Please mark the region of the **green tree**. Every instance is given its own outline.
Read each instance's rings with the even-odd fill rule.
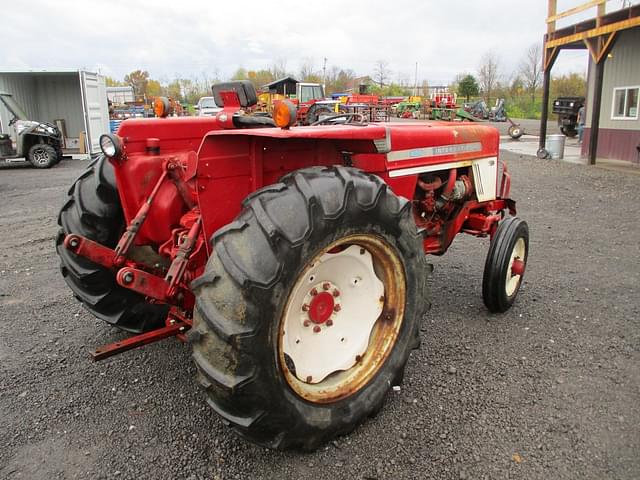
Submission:
[[[149,76],[149,72],[140,70],[136,70],[124,76],[124,82],[128,85],[133,87],[135,94],[140,95],[146,95]]]
[[[457,93],[462,96],[466,97],[466,101],[469,102],[469,98],[473,96],[477,96],[479,93],[479,86],[474,76],[470,74],[466,74],[459,82],[457,88]]]
[[[127,86],[127,84],[126,83],[108,76],[105,76],[105,83],[107,87]]]
[[[550,99],[552,100],[557,97],[564,96],[586,96],[586,79],[584,75],[577,73],[571,73],[571,74],[554,77],[552,77],[550,84]]]
[[[147,95],[152,96],[158,96],[162,95],[163,91],[162,87],[159,81],[151,79],[147,81]]]
[[[244,80],[248,79],[247,70],[240,66],[232,76],[231,79],[234,80]]]

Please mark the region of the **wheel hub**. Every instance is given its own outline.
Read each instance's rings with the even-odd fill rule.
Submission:
[[[334,297],[331,293],[324,291],[326,292],[317,293],[312,299],[308,309],[308,316],[311,321],[316,324],[323,324],[329,320],[334,311],[335,304]]]
[[[367,348],[373,328],[383,310],[385,290],[384,285],[374,271],[372,255],[368,250],[357,245],[352,245],[340,250],[323,254],[306,269],[293,289],[285,316],[283,334],[283,349],[296,377],[307,384],[318,384],[334,372],[348,370],[361,360]]]
[[[509,296],[513,295],[517,290],[526,267],[524,259],[525,257],[525,243],[523,239],[519,237],[513,248],[510,258],[506,274],[505,284],[506,294]]]

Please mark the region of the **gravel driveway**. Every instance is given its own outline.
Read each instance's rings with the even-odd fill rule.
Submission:
[[[459,237],[445,257],[434,258],[433,307],[422,327],[422,347],[412,355],[401,391],[391,392],[382,412],[348,435],[311,454],[271,452],[244,442],[229,431],[208,406],[196,385],[188,349],[172,339],[95,364],[89,360],[88,350],[124,337],[121,333],[92,318],[75,300],[59,274],[54,245],[57,211],[72,180],[83,169],[83,161],[65,161],[52,170],[0,168],[0,229],[3,247],[0,257],[0,461],[0,479],[225,479],[229,478],[318,479],[640,479],[640,294],[640,177],[590,167],[504,155],[513,174],[513,195],[531,230],[531,251],[526,280],[514,308],[504,315],[490,316],[481,303],[481,279],[487,240]]]

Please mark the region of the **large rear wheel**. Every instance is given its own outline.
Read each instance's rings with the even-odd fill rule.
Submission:
[[[410,351],[419,345],[418,324],[429,305],[426,286],[428,272],[421,241],[412,219],[409,202],[394,195],[379,178],[352,168],[309,168],[286,176],[281,182],[252,194],[244,203],[245,208],[235,221],[214,235],[214,250],[203,276],[192,283],[197,298],[191,337],[194,341],[194,358],[211,407],[248,440],[270,447],[313,449],[335,436],[348,432],[381,407],[388,389],[401,380]]]
[[[69,192],[68,198],[59,213],[58,222],[61,227],[56,242],[56,249],[61,261],[61,272],[67,284],[88,311],[97,317],[123,330],[138,333],[159,327],[164,325],[168,309],[166,305],[150,304],[146,302],[144,297],[117,284],[113,272],[71,252],[63,244],[65,236],[72,233],[78,234],[110,248],[115,247],[125,227],[124,220],[117,191],[113,167],[102,155],[90,164],[74,183]]]

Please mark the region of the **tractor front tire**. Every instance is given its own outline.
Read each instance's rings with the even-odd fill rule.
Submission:
[[[54,147],[47,144],[35,144],[29,149],[28,156],[29,162],[35,167],[45,169],[50,168],[57,164],[58,155]]]
[[[207,393],[209,405],[242,436],[253,442],[271,448],[313,450],[337,435],[346,434],[380,409],[390,386],[400,383],[410,351],[419,346],[419,323],[429,306],[427,286],[429,271],[408,202],[396,196],[380,178],[347,167],[314,167],[293,172],[274,185],[250,194],[236,220],[213,235],[213,251],[203,275],[190,284],[196,295],[192,338],[199,380]]]
[[[113,167],[102,155],[90,164],[74,183],[68,193],[68,198],[59,213],[58,222],[61,227],[56,242],[56,249],[61,261],[61,272],[67,284],[90,313],[116,327],[132,333],[139,333],[163,326],[168,310],[167,305],[155,305],[145,302],[144,297],[130,290],[120,287],[117,283],[113,272],[71,252],[62,244],[67,234],[77,234],[110,248],[114,248],[125,228],[124,219],[117,190]]]
[[[527,223],[518,217],[506,217],[499,225],[491,241],[485,264],[482,289],[484,303],[491,313],[502,313],[507,311],[513,304],[521,286],[528,257],[529,241],[529,232]]]

